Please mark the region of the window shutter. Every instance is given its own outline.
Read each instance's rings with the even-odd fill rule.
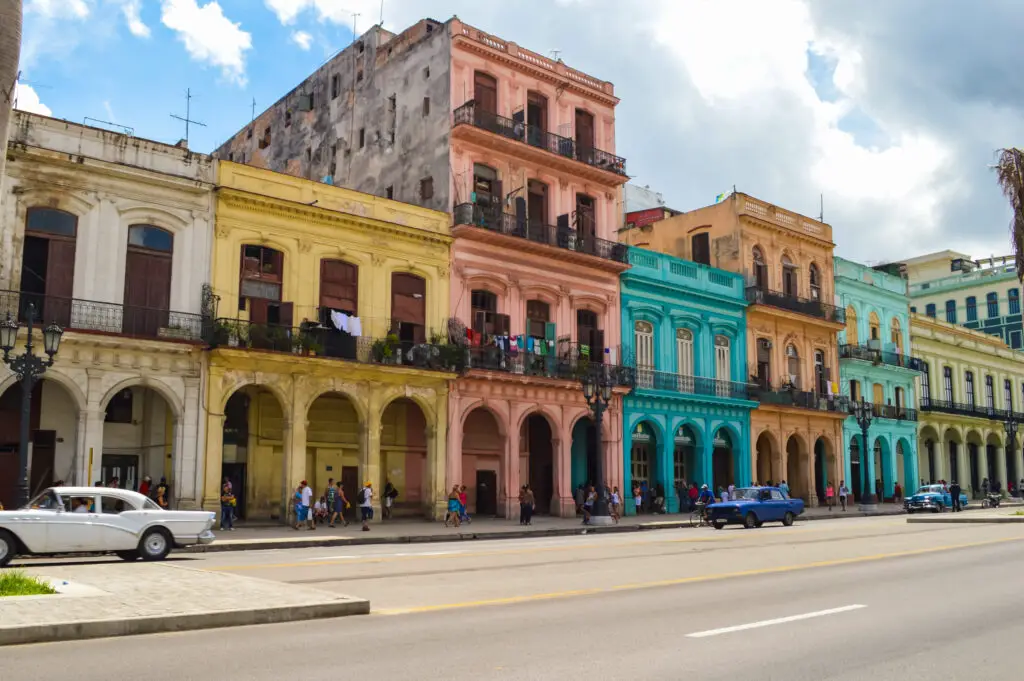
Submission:
[[[552,322],[546,322],[545,325],[545,339],[548,341],[556,341],[556,324]]]
[[[266,299],[258,298],[250,298],[249,301],[250,308],[249,317],[250,322],[256,324],[266,324],[268,317],[268,308],[269,304]]]
[[[498,329],[497,333],[501,335],[511,335],[510,330],[510,319],[509,315],[497,314],[496,317],[496,328]]]
[[[289,328],[293,326],[294,318],[294,304],[290,301],[285,303],[281,303],[279,307],[279,313],[280,325]]]
[[[594,341],[591,350],[591,355],[593,361],[604,362],[605,347],[604,334],[603,330],[595,330],[593,333]]]

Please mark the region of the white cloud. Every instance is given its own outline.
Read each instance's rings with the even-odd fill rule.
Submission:
[[[246,84],[245,67],[245,54],[252,46],[251,34],[241,29],[241,24],[233,22],[225,16],[220,6],[215,0],[200,7],[195,0],[163,0],[161,21],[164,25],[177,32],[190,56],[197,61],[209,63],[220,68],[225,78],[240,85]]]
[[[380,19],[381,6],[378,0],[264,0],[267,7],[276,14],[282,24],[291,24],[302,13],[308,10],[315,10],[320,21],[329,21],[351,27],[354,13],[360,15],[357,19],[357,32],[377,23]]]
[[[123,0],[122,11],[130,32],[137,37],[146,38],[150,36],[150,29],[141,19],[140,12],[141,0]]]
[[[28,0],[25,5],[25,12],[39,14],[48,18],[64,18],[85,19],[89,14],[91,9],[90,4],[83,0]]]
[[[48,116],[52,116],[52,110],[41,102],[39,96],[31,86],[23,83],[17,83],[15,89],[15,108],[19,110]]]
[[[309,33],[300,30],[292,33],[291,37],[292,41],[302,49],[308,51],[310,48],[312,41],[312,37]]]

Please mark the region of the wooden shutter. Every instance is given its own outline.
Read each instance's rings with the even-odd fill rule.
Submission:
[[[691,240],[692,245],[691,252],[693,261],[701,264],[710,265],[710,256],[709,233],[705,232],[694,235]]]
[[[475,72],[474,77],[474,97],[477,110],[493,114],[497,114],[497,81],[491,76],[485,73],[479,72]]]
[[[76,245],[74,241],[58,239],[49,239],[46,278],[46,298],[42,311],[44,323],[55,322],[63,327],[69,326],[71,321],[71,299],[73,295],[75,256]]]
[[[268,311],[269,301],[261,298],[250,298],[249,301],[250,308],[249,313],[249,319],[251,323],[258,324],[266,324],[268,319]]]
[[[335,260],[321,260],[321,282],[320,307],[344,312],[350,315],[358,314],[358,266],[346,262]]]
[[[417,276],[405,273],[393,273],[392,278],[392,298],[391,319],[418,325],[425,325],[425,281]]]
[[[155,337],[158,333],[158,329],[168,325],[172,262],[170,257],[129,250],[126,256],[125,287],[123,314],[123,332],[129,335]]]
[[[576,137],[576,141],[581,150],[591,150],[595,147],[594,130],[594,121],[593,117],[590,113],[580,109],[576,109],[575,115]]]
[[[509,315],[499,314],[495,314],[496,320],[495,324],[496,334],[501,335],[511,335],[510,330],[510,319]]]
[[[591,349],[591,357],[594,362],[604,362],[604,356],[605,344],[603,330],[595,330],[593,333],[593,341]]]
[[[287,302],[279,304],[279,322],[281,326],[289,328],[293,326],[294,320],[294,304],[291,302]]]

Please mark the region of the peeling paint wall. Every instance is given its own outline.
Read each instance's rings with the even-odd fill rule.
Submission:
[[[424,19],[397,36],[375,26],[217,149],[216,157],[383,196],[392,188],[391,198],[443,211],[450,210],[449,187],[450,82],[451,40],[442,23]],[[432,179],[432,197],[421,197],[421,180]]]

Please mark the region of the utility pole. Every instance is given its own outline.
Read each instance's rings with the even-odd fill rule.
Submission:
[[[187,147],[189,143],[189,139],[190,125],[195,124],[206,128],[206,124],[190,118],[190,104],[192,97],[189,89],[186,90],[186,113],[185,118],[174,114],[170,114],[172,118],[180,120],[185,123],[185,142]]]

